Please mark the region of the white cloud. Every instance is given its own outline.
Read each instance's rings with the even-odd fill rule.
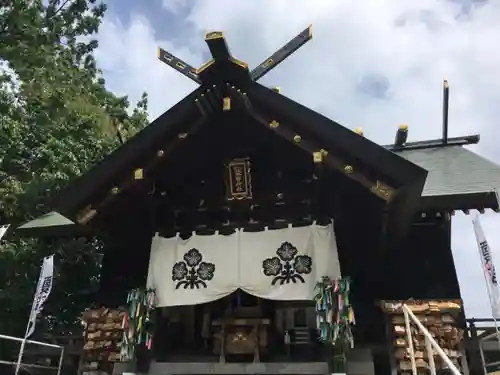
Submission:
[[[187,0],[163,0],[162,3],[163,8],[175,15],[177,14],[188,6],[188,4]]]
[[[500,74],[500,51],[495,47],[500,39],[500,2],[490,1],[466,14],[462,13],[460,3],[431,0],[413,2],[393,0],[336,2],[327,0],[276,0],[271,2],[262,0],[197,0],[188,14],[184,29],[176,31],[175,40],[185,34],[186,45],[180,48],[172,42],[174,36],[162,35],[162,40],[157,40],[151,25],[139,15],[133,15],[130,25],[124,26],[109,14],[101,30],[98,60],[113,90],[125,93],[136,99],[144,89],[150,94],[151,116],[156,117],[195,87],[190,81],[156,60],[156,47],[161,46],[195,66],[200,65],[207,48],[200,42],[206,30],[224,30],[233,55],[254,66],[308,25],[313,24],[314,39],[262,80],[265,84],[280,86],[284,94],[327,115],[351,128],[363,126],[366,136],[380,143],[391,143],[397,125],[404,122],[410,124],[410,140],[439,138],[441,130],[441,83],[446,77],[451,85],[450,136],[481,133],[483,140],[474,150],[500,163],[500,154],[496,146],[496,123],[500,113]],[[469,216],[456,215],[453,227],[453,249],[464,298],[469,316],[489,315],[488,305]],[[386,100],[373,99],[359,91],[360,82],[365,81],[367,76],[386,77],[389,84]],[[498,263],[500,256],[499,215],[483,215],[483,223]],[[167,0],[169,11],[177,9],[179,4],[184,8],[184,2]],[[190,41],[193,32],[200,36],[197,42]]]

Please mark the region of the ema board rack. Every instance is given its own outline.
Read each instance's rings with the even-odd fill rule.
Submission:
[[[389,328],[396,368],[401,375],[410,375],[412,371],[409,348],[404,316],[400,304],[404,302],[429,332],[459,370],[462,371],[464,358],[463,359],[462,344],[464,332],[461,322],[463,315],[463,305],[461,300],[424,300],[416,301],[382,301],[381,308],[388,316]],[[425,337],[413,322],[410,326],[418,374],[426,374],[430,372],[429,360],[425,345]],[[445,370],[446,366],[437,353],[433,352],[436,370]]]
[[[123,336],[123,319],[126,311],[122,309],[116,309],[100,308],[84,312],[82,319],[84,327],[84,344],[82,356],[80,363],[80,375],[107,375],[112,373],[114,363],[120,361],[120,347]]]

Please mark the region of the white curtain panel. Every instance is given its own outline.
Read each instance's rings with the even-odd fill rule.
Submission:
[[[276,300],[311,300],[315,297],[314,286],[323,276],[340,277],[340,271],[336,243],[332,225],[325,226],[311,225],[311,226],[273,230],[267,230],[260,232],[240,232],[240,239],[239,254],[240,260],[240,288],[246,292],[261,298]]]
[[[340,276],[340,268],[333,224],[325,226],[313,225],[309,226],[252,232],[238,231],[228,236],[224,236],[217,233],[211,236],[194,235],[185,241],[178,236],[171,238],[153,237],[147,286],[156,289],[157,306],[191,305],[209,302],[225,296],[239,289],[258,297],[274,300],[313,300],[315,283],[324,276],[335,278]]]
[[[157,236],[153,238],[151,251],[147,286],[156,290],[157,303],[158,307],[200,304],[216,300],[230,294],[238,289],[238,234],[236,233],[227,236],[216,234],[209,236],[201,236],[194,233],[189,239],[183,240],[178,236],[171,238],[164,238]]]

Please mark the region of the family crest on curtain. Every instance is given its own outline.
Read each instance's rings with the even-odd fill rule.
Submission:
[[[218,233],[208,236],[202,236],[195,233],[186,241],[177,236],[171,238],[153,237],[148,278],[148,287],[156,289],[157,306],[191,305],[209,302],[230,294],[239,289],[258,297],[275,300],[313,300],[315,295],[314,288],[315,282],[325,276],[335,278],[340,276],[340,269],[334,232],[332,224],[325,226],[314,225],[256,232],[237,231],[227,236]]]

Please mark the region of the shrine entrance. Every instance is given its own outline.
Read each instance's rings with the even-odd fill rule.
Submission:
[[[157,362],[255,362],[287,362],[320,360],[320,346],[317,335],[314,306],[312,302],[292,301],[274,301],[256,297],[237,289],[233,294],[212,302],[198,305],[159,308],[157,312],[157,329],[154,350],[154,356]]]

